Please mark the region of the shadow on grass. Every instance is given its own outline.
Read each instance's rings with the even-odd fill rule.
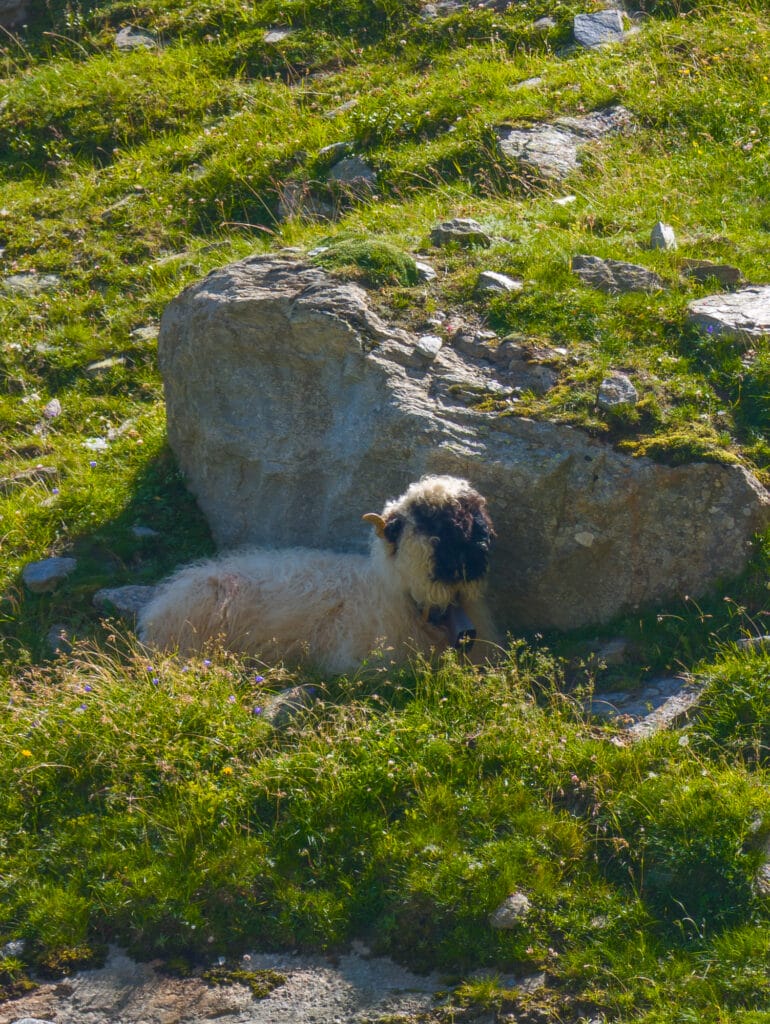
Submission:
[[[31,594],[18,579],[0,604],[0,655],[17,663],[37,662],[51,658],[53,651],[47,636],[53,627],[63,626],[69,638],[97,638],[104,635],[102,616],[93,605],[93,596],[100,588],[153,584],[181,563],[210,554],[214,548],[208,526],[183,480],[170,450],[166,445],[158,456],[138,473],[130,501],[117,516],[100,524],[91,532],[84,532],[74,538],[66,553],[78,560],[76,570],[51,593]],[[156,531],[151,535],[138,537],[134,531],[137,526]]]

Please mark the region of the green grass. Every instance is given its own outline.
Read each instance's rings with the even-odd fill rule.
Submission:
[[[517,413],[579,425],[624,450],[673,464],[705,458],[742,464],[770,480],[769,347],[762,339],[748,352],[686,326],[686,305],[710,289],[680,275],[684,258],[736,264],[750,281],[766,281],[770,16],[763,2],[646,2],[642,31],[621,47],[589,53],[565,51],[572,16],[592,4],[519,2],[503,13],[480,10],[424,22],[416,4],[376,0],[212,0],[202,7],[187,0],[52,0],[28,27],[0,44],[0,277],[37,271],[60,281],[38,295],[0,294],[0,480],[43,464],[57,475],[0,486],[0,690],[0,943],[24,937],[24,954],[0,961],[0,993],[18,994],[33,972],[48,975],[98,961],[109,941],[185,969],[253,949],[343,949],[355,937],[420,969],[441,968],[459,1003],[550,1021],[596,1017],[649,1024],[770,1020],[767,898],[755,883],[768,833],[768,655],[734,646],[740,637],[766,632],[769,539],[760,537],[745,575],[722,584],[698,605],[686,599],[578,635],[518,638],[503,665],[478,677],[451,662],[343,680],[313,679],[320,699],[287,731],[272,730],[261,713],[272,693],[307,678],[212,651],[210,663],[152,659],[93,609],[92,594],[101,586],[153,582],[177,564],[210,551],[212,540],[168,452],[154,334],[167,301],[211,269],[256,252],[297,246],[331,271],[360,281],[407,326],[437,311],[480,317],[496,331],[567,349],[556,388],[518,403]],[[597,146],[563,186],[531,181],[501,159],[494,126],[572,115],[620,102],[634,113],[635,131]],[[689,729],[626,747],[584,718],[582,700],[594,687],[622,690],[654,674],[683,669],[707,680],[701,715]],[[643,263],[669,283],[655,295],[607,296],[585,287],[569,271],[578,252]],[[329,185],[322,148],[340,141],[377,170],[377,194],[342,196]],[[75,553],[79,568],[54,594],[32,596],[21,586],[20,569],[35,557]],[[436,220],[472,216],[496,239],[490,249],[432,249],[428,236]],[[289,179],[337,207],[337,222],[278,217],[281,188]],[[632,374],[641,398],[636,409],[619,417],[597,409],[597,385],[614,368]],[[546,970],[547,991],[529,1000],[471,975],[480,966],[504,974]],[[511,891],[526,892],[533,910],[512,932],[491,930],[488,916]],[[111,44],[116,28],[130,22],[156,34],[159,50],[120,55]],[[518,294],[478,299],[472,292],[481,269],[502,271],[525,281]],[[596,636],[626,636],[634,655],[623,667],[595,664]],[[649,251],[649,229],[660,218],[675,226],[678,251]],[[64,623],[77,643],[72,654],[51,662],[46,633]],[[428,257],[440,283],[419,284],[413,257]],[[265,43],[266,28],[293,28],[279,44]],[[542,34],[531,23],[546,12],[558,25]],[[49,421],[42,411],[55,396],[63,412]],[[135,525],[153,527],[160,536],[137,539]]]

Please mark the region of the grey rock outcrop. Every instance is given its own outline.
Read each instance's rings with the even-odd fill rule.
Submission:
[[[748,286],[730,294],[717,294],[693,301],[688,306],[689,321],[709,333],[733,337],[736,341],[748,344],[770,334],[770,285]]]
[[[570,627],[607,620],[622,611],[684,593],[695,596],[744,567],[753,534],[770,520],[770,495],[742,467],[705,463],[669,467],[624,455],[577,429],[498,413],[500,408],[513,408],[518,360],[475,359],[447,344],[426,365],[414,366],[415,337],[375,315],[362,289],[290,257],[255,256],[217,270],[169,303],[162,320],[158,349],[166,393],[170,444],[219,544],[303,545],[366,551],[371,531],[360,520],[425,472],[466,476],[488,497],[497,532],[489,590],[494,613],[503,629]]]
[[[580,116],[559,118],[552,123],[541,123],[527,127],[499,126],[495,129],[501,154],[538,177],[550,180],[560,180],[579,168],[582,150],[590,143],[595,143],[610,135],[630,129],[634,122],[629,111],[620,105]]]
[[[737,287],[745,281],[742,273],[739,268],[726,264],[717,264],[707,260],[687,259],[682,262],[682,270],[686,276],[702,282],[706,282],[713,278],[723,287],[731,289]]]
[[[0,26],[7,28],[13,28],[22,25],[26,22],[28,16],[29,6],[26,0],[0,0]]]
[[[576,43],[583,47],[591,49],[599,48],[611,43],[623,41],[626,34],[624,28],[623,15],[621,11],[616,9],[608,9],[589,13],[579,14],[574,17],[573,26],[573,33]]]
[[[616,372],[607,377],[602,381],[598,392],[597,403],[601,409],[612,410],[622,407],[627,407],[636,405],[638,401],[638,393],[633,383],[627,375]]]
[[[599,290],[612,294],[633,291],[656,291],[665,288],[665,283],[660,276],[644,267],[626,262],[586,255],[575,255],[572,260],[572,269],[584,283]]]
[[[517,926],[521,921],[531,911],[531,902],[524,893],[516,892],[507,897],[496,909],[490,917],[490,923],[494,929],[509,930]]]

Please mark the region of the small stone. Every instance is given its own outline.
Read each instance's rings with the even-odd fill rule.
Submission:
[[[51,482],[58,477],[59,472],[56,467],[39,465],[29,469],[20,471],[8,477],[0,478],[0,494],[8,494],[26,485],[46,481]]]
[[[504,930],[513,929],[528,914],[531,908],[531,902],[525,894],[517,892],[508,896],[493,913],[490,917],[490,923],[493,928]]]
[[[39,274],[30,272],[12,275],[0,280],[0,290],[10,294],[26,295],[30,296],[57,289],[61,283],[61,278],[55,274]]]
[[[556,28],[557,27],[557,23],[555,19],[549,16],[544,16],[539,18],[532,23],[532,27],[535,31],[542,32],[546,32]]]
[[[671,226],[659,221],[652,228],[650,239],[650,245],[651,249],[674,250],[678,247],[674,230]]]
[[[24,939],[10,940],[0,948],[0,958],[15,958],[20,957],[24,954],[26,947],[26,943]]]
[[[101,437],[91,437],[82,442],[82,446],[88,450],[94,452],[103,452],[108,450],[109,444],[105,438]]]
[[[338,142],[322,147],[318,152],[318,157],[330,163],[336,163],[346,157],[352,148],[352,144],[348,142]]]
[[[27,564],[22,571],[23,582],[32,593],[43,593],[53,591],[70,574],[74,571],[77,565],[76,559],[69,557],[53,557]]]
[[[584,283],[599,290],[612,294],[633,291],[653,291],[662,290],[666,283],[655,273],[642,266],[615,260],[586,255],[575,255],[572,260],[572,269]]]
[[[133,342],[143,344],[154,344],[158,340],[159,329],[159,325],[144,325],[132,329],[130,332],[130,337]]]
[[[268,700],[262,716],[276,728],[280,728],[289,724],[300,713],[308,708],[316,698],[317,688],[309,685],[300,685],[281,692]]]
[[[586,48],[594,49],[605,46],[610,43],[622,41],[625,36],[622,11],[614,9],[575,15],[573,23],[573,33],[576,43]]]
[[[475,289],[477,293],[489,292],[502,293],[516,292],[521,291],[523,287],[523,283],[519,280],[513,279],[503,274],[491,271],[482,271],[479,275]]]
[[[439,246],[455,243],[464,246],[478,245],[486,247],[490,246],[492,242],[491,238],[477,221],[469,218],[455,218],[448,221],[442,222],[433,227],[430,234],[432,245]]]
[[[761,636],[739,638],[736,642],[736,646],[741,649],[770,649],[770,636],[763,635]]]
[[[102,373],[116,368],[122,366],[126,365],[127,361],[126,357],[122,356],[115,356],[106,358],[87,365],[83,371],[90,376],[97,376]]]
[[[122,52],[130,52],[139,49],[154,49],[158,48],[158,43],[153,34],[145,30],[129,25],[121,29],[116,35],[114,44],[117,49]]]
[[[603,380],[598,391],[597,403],[603,410],[612,410],[622,406],[635,406],[638,401],[638,392],[629,377],[621,373],[615,373]]]
[[[578,198],[574,195],[568,195],[563,197],[555,198],[553,201],[554,204],[560,206],[565,206],[573,204]]]
[[[358,103],[358,99],[354,97],[329,111],[324,114],[323,116],[328,119],[334,119],[342,115],[355,107]]]
[[[62,624],[55,624],[51,626],[46,635],[46,643],[53,655],[65,655],[71,653],[72,649],[72,645],[68,633],[68,629],[66,625]]]
[[[735,288],[744,282],[743,274],[738,268],[724,264],[717,264],[707,260],[685,259],[683,263],[683,271],[686,276],[704,283],[710,279],[715,279],[723,286],[727,288]]]
[[[434,268],[427,263],[422,261],[415,261],[415,265],[417,269],[420,281],[427,283],[436,279],[437,274]]]
[[[59,417],[62,412],[62,406],[60,400],[57,398],[52,398],[42,410],[42,414],[45,419],[51,420]]]
[[[113,614],[117,613],[123,619],[134,620],[143,606],[149,602],[156,592],[157,587],[142,585],[127,585],[122,587],[100,589],[94,595],[92,601],[95,608],[104,613]]]
[[[582,547],[590,548],[593,544],[595,540],[595,535],[586,531],[575,533],[574,539]]]
[[[510,86],[511,90],[516,91],[525,89],[534,88],[542,84],[544,80],[542,76],[535,76],[520,81]]]
[[[147,539],[156,537],[160,535],[159,532],[151,528],[139,525],[135,525],[131,527],[131,532],[134,537],[138,539]]]
[[[424,335],[418,338],[415,349],[425,360],[430,361],[434,360],[443,346],[443,341],[441,337],[434,335]]]
[[[596,652],[597,659],[607,666],[617,666],[625,663],[629,653],[630,646],[628,641],[623,637],[616,637],[600,645]]]
[[[328,178],[342,185],[374,189],[377,181],[377,175],[371,166],[359,157],[354,156],[341,159],[329,169]]]
[[[264,42],[271,44],[275,44],[284,40],[293,35],[295,30],[289,27],[276,27],[268,30],[264,37]]]

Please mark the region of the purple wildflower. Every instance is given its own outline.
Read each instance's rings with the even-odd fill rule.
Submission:
[[[84,688],[84,692],[92,692],[92,686],[87,684],[85,684],[83,690]]]
[[[257,683],[261,683],[264,681],[264,677],[261,675],[256,675],[255,678],[255,682]]]
[[[233,704],[236,702],[236,698],[233,694],[229,695],[227,699],[229,704]]]
[[[263,709],[259,706],[255,706],[253,709],[253,714],[258,715],[262,713]]]
[[[207,659],[204,659],[203,664],[203,666],[207,668],[211,666],[211,660]]]
[[[89,460],[89,466],[92,468],[96,467],[97,463],[96,460]]]
[[[153,677],[151,681],[153,685],[158,686],[160,681],[158,677]]]

